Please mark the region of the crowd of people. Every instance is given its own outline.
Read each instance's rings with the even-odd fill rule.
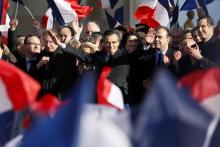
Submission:
[[[105,65],[113,68],[108,78],[121,89],[124,99],[124,103],[132,106],[136,106],[141,103],[144,92],[150,87],[153,76],[156,70],[160,67],[164,67],[171,71],[178,79],[189,73],[198,69],[205,69],[213,67],[218,67],[220,64],[220,55],[217,50],[220,48],[219,33],[219,23],[215,27],[212,18],[208,16],[203,16],[198,19],[197,24],[193,29],[185,28],[185,31],[180,27],[174,27],[171,29],[161,26],[155,29],[151,28],[145,24],[137,24],[135,30],[131,30],[127,25],[121,25],[113,29],[106,30],[102,33],[100,27],[96,22],[92,21],[87,22],[84,26],[76,20],[65,26],[61,26],[56,30],[42,30],[39,23],[33,19],[33,25],[36,30],[34,34],[23,36],[17,33],[18,19],[11,20],[8,35],[8,44],[1,43],[0,54],[2,60],[5,60],[15,65],[41,83],[42,87],[40,94],[51,93],[55,95],[61,100],[66,100],[65,93],[72,85],[75,81],[80,79],[84,72],[90,70],[95,70],[100,72]]]

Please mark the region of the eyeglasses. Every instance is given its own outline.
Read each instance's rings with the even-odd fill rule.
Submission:
[[[25,43],[28,44],[37,46],[41,46],[41,43]]]
[[[197,48],[197,44],[196,43],[192,45],[191,44],[191,48]]]

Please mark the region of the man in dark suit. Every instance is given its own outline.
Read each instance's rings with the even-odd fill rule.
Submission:
[[[91,65],[95,66],[96,70],[101,70],[104,66],[108,66],[112,67],[112,71],[109,76],[109,79],[120,88],[122,92],[124,97],[125,103],[129,103],[129,95],[130,93],[129,84],[127,80],[128,75],[130,70],[130,65],[133,60],[132,59],[136,58],[141,52],[137,51],[131,54],[127,54],[127,52],[119,49],[119,46],[121,38],[120,33],[116,30],[107,30],[104,34],[103,36],[104,40],[104,47],[105,49],[103,51],[99,51],[92,54],[87,54],[81,51],[67,46],[67,47],[63,49],[65,53],[66,52],[71,53],[84,62]],[[63,45],[59,42],[56,42],[61,46]]]
[[[37,36],[33,35],[27,35],[24,41],[24,57],[19,58],[17,63],[16,64],[18,67],[27,73],[31,76],[36,79],[38,79],[38,75],[36,71],[36,65],[39,59],[40,58],[38,58],[41,51],[41,44],[40,40]]]
[[[170,38],[170,34],[169,29],[166,28],[161,26],[156,29],[154,33],[153,31],[149,29],[149,31],[144,35],[146,35],[145,39],[148,35],[154,37],[148,40],[154,40],[154,47],[151,46],[149,49],[143,51],[143,53],[137,60],[132,67],[131,72],[129,76],[129,79],[132,84],[133,94],[135,98],[133,101],[134,104],[138,104],[142,102],[143,95],[146,89],[144,83],[148,83],[149,84],[153,76],[155,71],[159,66],[170,65],[170,58],[172,55],[172,51],[169,47]]]
[[[43,41],[45,46],[44,50],[41,54],[41,57],[37,65],[37,67],[38,73],[40,77],[39,80],[42,86],[41,94],[47,93],[48,92],[52,93],[62,100],[65,99],[65,94],[73,84],[73,83],[76,78],[76,66],[75,61],[76,63],[76,58],[70,54],[64,53],[62,49],[56,44],[53,41],[46,30],[43,36]],[[67,36],[69,34],[63,33]]]

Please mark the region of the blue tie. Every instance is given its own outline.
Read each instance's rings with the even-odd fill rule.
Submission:
[[[154,65],[158,66],[162,65],[163,61],[163,55],[160,51],[156,50],[156,55],[155,53],[156,58],[155,56],[156,61],[155,62],[156,64]]]

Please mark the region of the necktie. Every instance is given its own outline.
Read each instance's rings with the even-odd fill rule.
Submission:
[[[156,51],[156,58],[155,56],[156,62],[155,61],[157,67],[158,66],[159,66],[163,64],[163,59],[164,55],[159,51]]]
[[[112,55],[108,55],[107,64],[107,65],[111,64],[113,56]]]

